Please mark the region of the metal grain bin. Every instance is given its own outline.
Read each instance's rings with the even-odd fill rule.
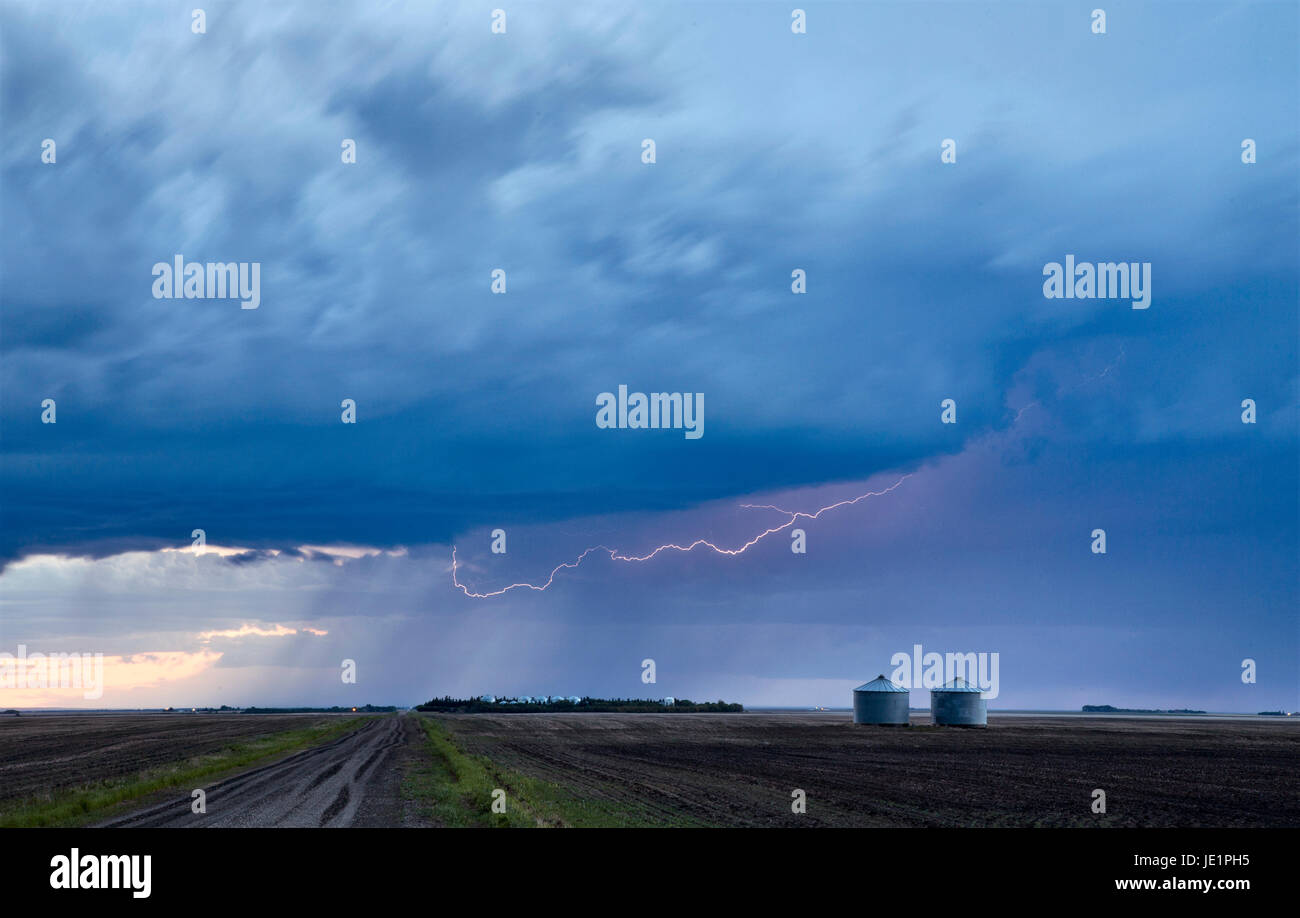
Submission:
[[[973,727],[987,727],[987,706],[980,689],[961,678],[957,678],[939,688],[931,689],[931,708],[933,724]]]
[[[893,683],[882,674],[875,679],[855,689],[853,693],[853,722],[859,724],[898,725],[908,726],[910,691]]]

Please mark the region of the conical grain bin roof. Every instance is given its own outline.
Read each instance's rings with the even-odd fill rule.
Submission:
[[[882,692],[907,693],[908,689],[898,686],[882,674],[877,677],[877,678],[854,689],[855,692]]]

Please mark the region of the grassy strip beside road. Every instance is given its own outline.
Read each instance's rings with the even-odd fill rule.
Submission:
[[[166,765],[145,770],[133,776],[93,782],[47,795],[7,802],[0,811],[0,827],[38,827],[77,826],[99,821],[143,802],[146,797],[164,792],[187,791],[227,777],[240,770],[332,740],[360,726],[369,718],[355,717],[313,727],[296,729],[229,744],[220,752],[188,757]]]
[[[467,754],[454,743],[451,733],[433,716],[420,716],[419,720],[427,739],[418,763],[404,777],[403,794],[417,802],[423,814],[444,827],[619,827],[657,825],[689,825],[695,823],[685,817],[666,821],[662,815],[653,815],[632,803],[580,797],[564,787],[502,768],[486,757]],[[505,790],[505,813],[492,813],[493,790]]]

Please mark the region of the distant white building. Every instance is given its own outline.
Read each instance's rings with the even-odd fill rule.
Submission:
[[[496,703],[496,696],[489,694],[480,697],[479,701],[486,703]]]
[[[578,696],[569,696],[567,700],[571,703],[575,705],[579,704],[582,699]]]
[[[675,705],[675,700],[672,696],[668,696],[663,698],[661,702],[664,707],[670,707]]]

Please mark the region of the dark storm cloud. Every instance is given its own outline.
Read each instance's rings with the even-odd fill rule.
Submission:
[[[1184,37],[1155,62],[1107,49],[1103,72],[1049,14],[959,11],[921,32],[891,11],[873,11],[869,34],[898,33],[897,47],[858,48],[867,11],[837,8],[803,51],[763,18],[727,7],[691,7],[692,29],[669,15],[629,16],[599,9],[514,17],[507,45],[492,38],[477,11],[394,5],[381,18],[327,5],[280,17],[253,3],[211,9],[208,35],[191,35],[186,10],[143,6],[54,18],[35,5],[4,11],[3,468],[3,558],[40,550],[100,555],[187,542],[196,525],[215,543],[265,549],[342,541],[387,546],[449,541],[486,520],[536,524],[583,514],[672,509],[723,496],[913,469],[1011,421],[1011,389],[1035,360],[1054,371],[1025,397],[1048,397],[1124,356],[1132,388],[1102,402],[1062,395],[1075,422],[1054,435],[1102,443],[1161,442],[1174,456],[1229,435],[1239,394],[1249,393],[1269,418],[1262,440],[1295,435],[1296,160],[1294,59],[1206,38],[1196,23],[1144,12],[1133,26]],[[1115,302],[1044,301],[1040,267],[1065,255],[1155,263],[1155,306],[1146,314]],[[594,396],[618,386],[706,393],[705,438],[595,429]],[[190,260],[262,262],[262,308],[242,312],[232,300],[153,300],[150,267],[180,251]],[[1251,168],[1237,161],[1237,144],[1250,134],[1267,154]],[[938,164],[938,140],[959,137],[959,165]],[[940,399],[959,400],[959,427],[937,424]],[[360,424],[339,424],[341,398],[356,398]],[[38,163],[42,138],[59,140],[58,165]],[[509,271],[508,295],[487,292],[492,268]],[[791,268],[809,271],[809,294],[789,293]],[[57,399],[59,424],[40,424],[39,402]],[[358,164],[338,162],[343,137],[358,140]],[[654,167],[638,160],[643,136],[660,143]],[[1216,47],[1215,65],[1197,72],[1197,48]],[[918,48],[946,66],[913,67]],[[1020,61],[1003,77],[991,62]]]

